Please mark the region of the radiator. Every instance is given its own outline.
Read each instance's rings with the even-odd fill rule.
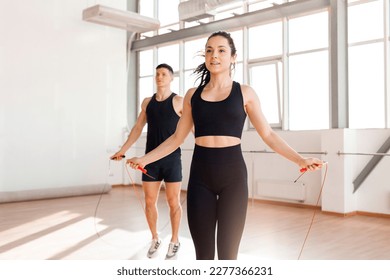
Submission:
[[[254,196],[258,198],[262,198],[280,200],[304,202],[306,198],[306,186],[303,182],[298,182],[294,183],[290,181],[274,180],[258,180],[256,184],[254,192]]]

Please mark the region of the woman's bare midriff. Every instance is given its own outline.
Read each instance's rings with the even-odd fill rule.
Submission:
[[[230,136],[203,136],[195,138],[195,144],[199,146],[214,148],[228,147],[238,145],[241,143],[241,139],[236,137]]]

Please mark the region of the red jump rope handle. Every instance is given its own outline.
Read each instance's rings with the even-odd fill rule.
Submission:
[[[121,158],[125,158],[125,155],[120,155],[120,156],[109,158],[112,160],[119,160]]]
[[[147,170],[139,166],[136,168],[142,172],[142,173],[147,174]]]
[[[142,172],[142,173],[147,174],[147,170],[139,166],[136,168]],[[125,155],[120,155],[121,158],[125,158]]]
[[[301,167],[300,172],[306,172],[307,170],[307,168],[302,168]],[[319,164],[315,164],[313,165],[319,166]],[[322,163],[325,164],[326,164],[326,162]]]

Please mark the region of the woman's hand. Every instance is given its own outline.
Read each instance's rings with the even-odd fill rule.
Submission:
[[[299,165],[301,169],[301,171],[313,171],[321,169],[324,164],[326,164],[326,162],[316,158],[303,158]]]
[[[136,157],[132,157],[134,158],[131,158],[127,160],[126,159],[126,164],[128,164],[131,168],[135,169],[139,169],[141,167],[142,170],[144,166],[142,163],[142,162],[141,158]]]

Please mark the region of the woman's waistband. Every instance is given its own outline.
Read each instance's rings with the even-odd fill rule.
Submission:
[[[225,147],[206,147],[195,144],[193,156],[193,160],[210,163],[217,163],[221,164],[229,162],[232,162],[243,159],[241,147],[241,144]]]

